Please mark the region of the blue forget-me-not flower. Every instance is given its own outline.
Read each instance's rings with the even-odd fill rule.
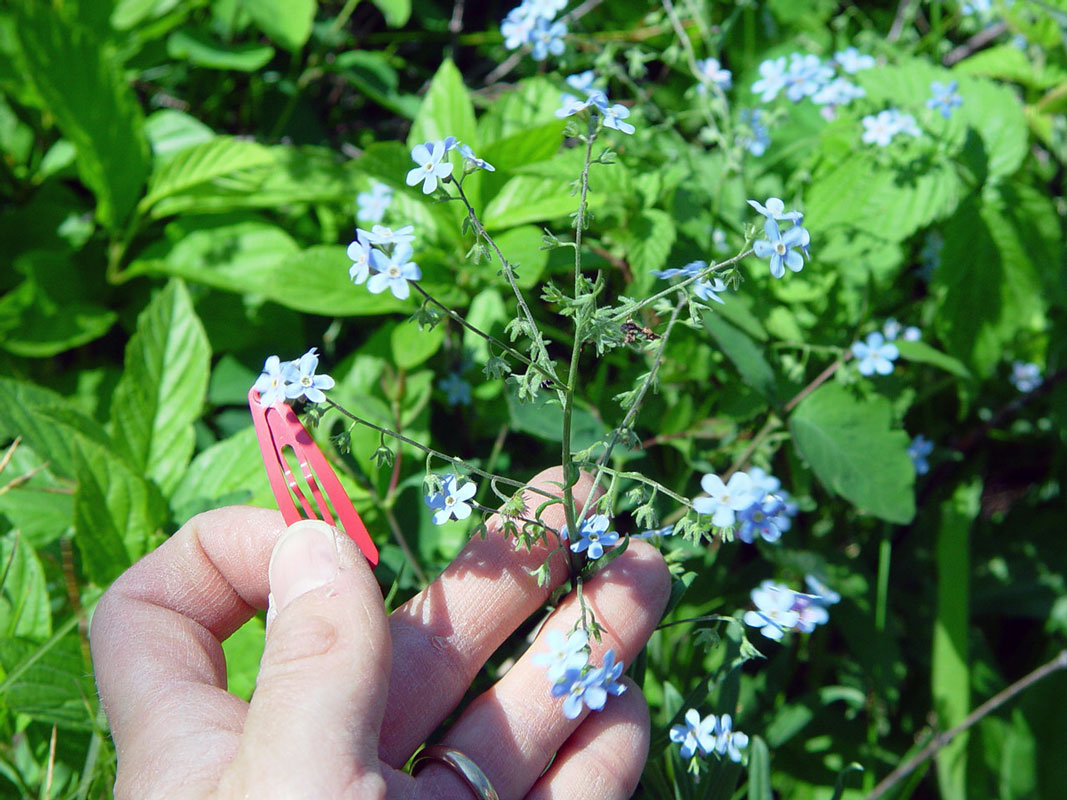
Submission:
[[[735,524],[736,513],[748,507],[753,501],[754,490],[750,476],[746,473],[738,471],[731,476],[728,483],[724,483],[716,474],[705,474],[701,481],[701,487],[709,497],[699,497],[693,500],[693,508],[699,514],[712,516],[712,524],[718,527],[725,527]]]
[[[381,221],[392,200],[393,190],[387,185],[380,182],[374,182],[371,186],[369,191],[359,193],[356,198],[358,219],[364,221],[373,223]]]
[[[433,522],[438,525],[443,525],[451,519],[462,520],[470,516],[472,508],[468,502],[475,494],[477,490],[476,484],[471,481],[465,481],[461,485],[456,475],[450,474],[443,479],[440,491],[426,497],[425,502],[430,508],[435,510],[433,516]]]
[[[719,728],[718,718],[713,713],[702,719],[696,708],[689,708],[684,716],[685,724],[672,726],[669,733],[670,740],[681,745],[680,752],[683,759],[689,759],[699,751],[702,755],[707,756],[716,751],[717,739]]]
[[[933,442],[927,439],[921,434],[914,437],[908,447],[907,452],[912,461],[915,471],[919,476],[929,472],[929,465],[927,459],[932,452],[934,446]]]
[[[282,362],[277,355],[271,355],[265,361],[262,373],[258,377],[254,384],[254,388],[259,394],[259,402],[261,406],[269,407],[286,398],[286,387],[297,377],[296,369],[293,362]]]
[[[1012,371],[1010,379],[1012,383],[1018,391],[1025,393],[1031,392],[1039,387],[1043,381],[1040,370],[1037,364],[1020,361],[1015,361],[1012,366]]]
[[[410,261],[413,251],[410,243],[402,243],[395,246],[391,254],[387,255],[380,250],[372,249],[370,256],[371,266],[378,271],[367,279],[367,289],[374,294],[379,294],[388,288],[397,299],[406,299],[410,293],[408,281],[421,279],[421,271],[415,263]]]
[[[406,177],[406,185],[413,186],[421,182],[423,194],[431,194],[437,188],[438,180],[443,180],[452,174],[453,166],[450,162],[444,160],[447,149],[445,141],[416,145],[411,152],[412,159],[418,166],[410,170]]]
[[[286,386],[285,393],[288,400],[303,397],[311,402],[322,402],[326,399],[323,392],[332,388],[335,384],[334,379],[328,375],[316,375],[319,358],[315,347],[306,352],[295,364],[295,373],[292,377],[292,382]]]
[[[851,351],[858,361],[857,367],[862,375],[869,376],[874,374],[887,375],[891,373],[894,367],[893,363],[899,356],[899,351],[896,345],[885,341],[885,336],[880,332],[876,331],[868,334],[865,342],[856,342],[852,344]]]
[[[958,90],[958,81],[954,80],[944,84],[936,80],[929,85],[932,95],[926,102],[927,108],[936,110],[946,119],[950,118],[954,109],[962,105],[963,99]]]

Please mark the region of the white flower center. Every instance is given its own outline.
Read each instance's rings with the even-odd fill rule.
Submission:
[[[783,242],[779,241],[780,242],[775,243],[774,248],[778,255],[786,255],[787,249]]]
[[[424,169],[427,173],[432,172],[435,166],[433,162],[431,161],[432,162],[428,162],[424,165]]]
[[[446,496],[445,501],[446,506],[453,506],[456,502],[456,498],[452,496]]]
[[[301,376],[300,381],[300,385],[306,387],[310,387],[313,382],[310,376]]]
[[[390,265],[387,271],[388,276],[391,278],[397,278],[401,276],[400,268],[396,265]]]

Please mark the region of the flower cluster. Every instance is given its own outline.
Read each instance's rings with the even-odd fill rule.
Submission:
[[[800,225],[804,216],[797,210],[786,212],[783,201],[779,198],[771,197],[764,206],[753,199],[746,202],[765,218],[764,227],[765,238],[754,242],[753,247],[756,255],[761,258],[769,258],[771,275],[776,278],[783,278],[786,267],[796,273],[803,269],[804,261],[809,255],[810,233]],[[783,233],[778,222],[788,220],[792,222],[792,226]]]
[[[438,525],[442,525],[453,519],[460,520],[468,518],[472,511],[472,507],[468,501],[476,495],[477,487],[474,482],[468,481],[461,483],[459,478],[453,474],[449,474],[442,481],[441,490],[425,496],[425,504],[433,510],[433,522]]]
[[[1014,387],[1019,391],[1025,393],[1031,392],[1040,387],[1043,381],[1040,370],[1037,364],[1020,361],[1015,361],[1012,366],[1012,370],[1010,380]]]
[[[417,166],[408,171],[406,178],[407,186],[414,186],[421,183],[423,194],[431,194],[436,190],[439,181],[443,183],[450,179],[455,179],[453,174],[454,166],[447,158],[447,154],[454,150],[463,157],[464,174],[479,169],[494,172],[496,167],[476,156],[470,146],[463,143],[454,136],[447,136],[443,139],[416,145],[411,152],[411,157]]]
[[[857,366],[860,373],[865,376],[870,376],[876,373],[880,375],[889,375],[893,370],[894,366],[893,362],[899,357],[899,350],[896,345],[886,339],[883,333],[875,331],[869,334],[864,342],[856,342],[852,344],[851,349],[853,355],[858,361]]]
[[[829,620],[828,606],[839,602],[841,596],[828,588],[814,576],[810,575],[805,578],[809,593],[797,592],[783,585],[767,579],[751,592],[751,598],[756,609],[745,612],[743,619],[745,624],[759,629],[765,637],[779,641],[787,630],[810,634],[819,624],[824,624]]]
[[[617,696],[625,692],[626,686],[618,682],[625,667],[622,662],[616,662],[614,650],[610,649],[605,652],[602,667],[594,667],[589,663],[590,649],[587,634],[582,630],[576,630],[565,639],[562,633],[558,630],[547,633],[548,652],[535,654],[532,659],[534,664],[547,667],[547,677],[552,684],[551,695],[555,697],[565,697],[562,709],[566,719],[576,719],[581,713],[584,706],[592,710],[602,710],[609,694]]]
[[[928,456],[933,452],[934,443],[920,434],[914,437],[907,450],[908,454],[912,461],[916,474],[921,475],[925,474],[929,471]]]
[[[779,540],[782,533],[789,530],[797,510],[788,493],[781,489],[780,481],[759,467],[753,467],[747,472],[735,472],[726,483],[715,474],[706,474],[701,481],[701,486],[708,496],[695,498],[691,503],[698,514],[712,516],[712,525],[723,528],[739,525],[737,532],[738,538],[747,543],[753,543],[757,535],[769,543]]]
[[[350,279],[357,285],[366,283],[368,291],[377,295],[388,289],[398,299],[406,299],[410,293],[408,281],[421,279],[421,270],[411,259],[413,252],[411,243],[415,239],[413,226],[409,225],[396,230],[380,225],[374,225],[372,230],[357,229],[357,239],[348,245],[347,255],[353,262],[349,270]]]
[[[759,94],[762,102],[767,103],[773,101],[781,92],[795,104],[809,97],[812,102],[824,108],[824,116],[832,119],[835,113],[834,109],[866,95],[865,90],[837,73],[837,69],[850,75],[874,66],[874,60],[871,56],[861,54],[853,47],[835,54],[834,58],[824,62],[815,54],[791,53],[788,59],[784,56],[763,61],[758,68],[761,77],[751,87],[752,92]]]
[[[381,222],[385,213],[391,204],[393,196],[392,188],[380,182],[374,182],[371,186],[369,191],[360,193],[356,196],[357,210],[357,218],[361,221],[372,223]]]
[[[893,107],[879,112],[877,115],[868,115],[862,118],[861,122],[864,127],[864,131],[861,137],[863,142],[869,144],[876,144],[882,147],[888,147],[898,134],[905,134],[917,138],[923,135],[912,115],[903,113]]]
[[[883,333],[885,340],[890,342],[895,341],[900,338],[906,341],[921,341],[921,332],[919,328],[915,326],[909,326],[905,327],[894,318],[888,318],[883,325]]]
[[[254,383],[254,388],[259,394],[259,404],[268,407],[287,399],[292,400],[302,397],[311,402],[321,402],[325,400],[323,392],[332,388],[335,384],[334,379],[328,375],[316,375],[319,357],[317,349],[313,347],[297,360],[282,362],[277,355],[271,355],[266,360],[262,372]]]
[[[669,735],[672,742],[680,743],[681,756],[685,759],[691,759],[697,752],[706,757],[713,753],[719,756],[727,755],[732,762],[739,762],[741,758],[741,750],[748,746],[749,738],[744,732],[732,730],[732,716],[726,713],[720,717],[712,714],[702,718],[696,708],[690,708],[685,715],[685,724],[672,726]]]
[[[626,134],[633,134],[635,130],[634,126],[624,121],[630,114],[630,110],[624,105],[611,103],[605,91],[594,87],[596,78],[592,70],[569,76],[566,80],[567,84],[580,94],[563,93],[561,97],[561,106],[554,114],[561,119],[588,111],[600,117],[604,127],[614,129]]]
[[[609,549],[618,542],[619,535],[616,531],[608,531],[610,522],[607,516],[602,514],[595,514],[579,523],[579,536],[577,540],[570,543],[570,549],[576,553],[586,552],[588,557],[592,560],[599,559],[604,553],[605,549]],[[560,538],[565,541],[570,541],[569,533],[566,524],[560,529]]]
[[[521,4],[510,11],[501,24],[501,33],[504,37],[505,47],[511,51],[526,45],[531,46],[531,56],[538,61],[544,61],[549,54],[556,56],[562,55],[565,49],[563,38],[567,33],[566,24],[561,20],[555,20],[556,15],[566,6],[566,0],[524,0]]]
[[[732,73],[723,67],[717,59],[712,58],[695,61],[701,82],[698,86],[698,91],[707,92],[708,85],[714,85],[724,92],[732,87]]]
[[[691,287],[694,295],[703,301],[713,301],[724,305],[725,301],[718,295],[727,289],[725,282],[719,278],[710,277],[694,282]],[[668,279],[676,277],[690,278],[695,277],[708,268],[708,264],[704,261],[694,261],[680,268],[669,268],[665,270],[653,270],[651,274],[662,279]]]

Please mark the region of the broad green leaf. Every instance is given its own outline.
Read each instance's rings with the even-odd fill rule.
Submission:
[[[196,118],[184,112],[174,109],[161,109],[149,115],[145,122],[145,131],[153,153],[157,160],[161,160],[189,147],[204,143],[216,137],[214,131]]]
[[[265,625],[259,616],[252,618],[222,643],[226,664],[227,683],[226,687],[229,692],[247,701],[250,699],[255,688],[265,641]]]
[[[82,414],[72,403],[50,389],[0,376],[0,436],[11,440],[18,435],[41,458],[48,461],[50,470],[62,477],[73,477],[75,470],[75,437],[83,437],[93,439],[105,448],[111,445],[105,432],[94,420]]]
[[[158,17],[170,11],[182,1],[180,0],[116,0],[110,16],[110,24],[115,30],[122,31],[130,30],[146,20]]]
[[[671,216],[666,212],[659,209],[646,209],[631,219],[625,230],[627,247],[626,257],[636,276],[648,276],[652,271],[661,269],[665,266],[676,237],[676,230]]]
[[[420,329],[418,325],[411,321],[402,321],[393,328],[390,337],[394,362],[400,369],[409,370],[420,365],[438,351],[444,340],[446,325],[439,324],[430,329]]]
[[[510,179],[488,203],[482,215],[482,221],[486,228],[494,231],[527,223],[548,221],[568,216],[577,210],[579,202],[578,196],[570,196],[569,187],[556,180],[520,175]]]
[[[185,28],[172,32],[167,41],[167,55],[174,60],[186,60],[198,66],[214,69],[253,72],[262,68],[274,58],[275,50],[270,45],[251,42],[235,44],[227,44],[217,40],[208,32],[190,28]]]
[[[166,506],[157,488],[123,460],[112,453],[112,449],[80,437],[74,442],[75,456],[75,473],[78,484],[74,504],[74,538],[81,555],[83,567],[89,579],[98,586],[106,586],[127,568],[162,541],[161,527],[166,517]]]
[[[90,342],[106,334],[118,318],[115,312],[85,301],[84,284],[77,265],[63,252],[31,251],[17,260],[15,270],[25,276],[24,281],[0,299],[0,347],[17,355],[33,358],[48,358]]]
[[[534,127],[491,142],[483,147],[476,153],[499,170],[506,171],[548,159],[559,152],[562,142],[562,134],[565,122],[557,121]]]
[[[406,25],[411,15],[411,0],[371,0],[375,4],[382,13],[388,26],[395,28],[402,27]]]
[[[1039,331],[1045,328],[1046,299],[1042,281],[1031,258],[1041,244],[1031,237],[1027,222],[1013,207],[997,208],[990,203],[970,201],[944,226],[945,243],[941,257],[941,265],[934,275],[938,311],[935,317],[935,327],[949,354],[964,362],[983,378],[990,375],[1002,358],[1004,347],[1022,330]]]
[[[474,297],[465,316],[470,323],[481,331],[492,334],[501,333],[503,327],[510,318],[507,308],[499,291],[493,288],[487,288]],[[489,355],[489,346],[484,338],[468,330],[463,330],[463,348],[470,351],[472,361],[479,365],[485,364]]]
[[[1016,83],[1040,89],[1047,89],[1061,84],[1067,77],[1061,68],[1051,62],[1045,62],[1042,67],[1022,50],[1010,44],[993,46],[970,55],[954,68],[954,73],[995,78],[1011,83]]]
[[[0,538],[0,580],[0,637],[22,637],[36,641],[44,641],[52,634],[52,622],[50,604],[44,571],[31,544],[17,531],[11,531]]]
[[[375,295],[370,293],[364,285],[354,285],[347,274],[353,262],[347,256],[345,246],[319,245],[289,256],[281,265],[281,279],[266,288],[264,295],[278,304],[302,312],[336,317],[384,314],[411,309],[416,302],[417,294],[411,289],[411,298],[399,301],[388,291]]]
[[[815,391],[798,406],[790,418],[789,425],[797,449],[824,486],[848,500],[861,510],[898,524],[907,524],[915,515],[913,487],[914,471],[908,452],[909,438],[905,432],[891,429],[891,407],[889,401],[879,396],[860,401],[848,390],[836,384],[827,384]]]
[[[561,122],[555,116],[555,110],[559,108],[562,91],[552,82],[541,75],[522,80],[514,89],[503,92],[490,106],[478,121],[479,142],[488,145],[505,140],[513,140],[526,132]]]
[[[243,0],[242,7],[248,12],[256,26],[277,44],[291,51],[296,51],[303,47],[310,36],[317,7],[317,0]]]
[[[520,402],[514,389],[509,388],[506,396],[512,428],[519,432],[531,434],[548,441],[561,442],[563,412],[559,405],[551,401],[543,394],[534,402]],[[572,450],[576,451],[586,449],[606,435],[605,424],[587,408],[576,405],[572,413],[572,425],[571,430]]]
[[[222,505],[226,501],[263,507],[275,507],[275,501],[268,480],[254,429],[250,422],[248,427],[213,445],[196,455],[171,496],[170,501],[174,517],[179,524],[184,524],[195,513]]]
[[[549,252],[541,248],[542,240],[542,230],[534,226],[527,225],[510,229],[494,237],[497,244],[516,272],[518,285],[525,289],[530,289],[539,283],[547,265]],[[494,255],[492,261],[493,268],[499,268],[499,262]]]
[[[952,497],[942,504],[936,550],[937,576],[937,617],[935,621],[931,660],[931,691],[939,729],[947,730],[963,720],[970,710],[970,689],[971,683],[968,651],[971,560],[971,528],[980,510],[982,489],[980,481],[958,486]],[[937,754],[937,771],[942,796],[951,800],[966,798],[967,754],[967,733],[957,737]]]
[[[760,736],[752,736],[748,750],[748,800],[773,800],[774,796],[771,787],[771,776],[770,753],[766,743]]]
[[[395,113],[413,120],[416,116],[422,100],[414,94],[400,93],[399,88],[399,77],[397,71],[391,63],[389,55],[385,52],[365,50],[351,50],[338,55],[333,65],[325,65],[326,69],[332,67],[337,70],[337,74],[345,78],[370,99]]]
[[[723,319],[717,312],[703,314],[704,323],[721,350],[737,368],[745,382],[758,391],[771,403],[777,403],[777,384],[773,370],[765,359],[759,347],[744,333]],[[732,298],[727,300],[726,305],[733,302]]]
[[[146,194],[139,206],[142,212],[146,212],[161,200],[197,186],[244,170],[269,164],[273,161],[273,153],[270,149],[256,143],[228,137],[219,137],[183,150],[163,164],[153,175]],[[161,216],[157,208],[155,216]]]
[[[126,348],[124,370],[114,392],[110,416],[113,439],[135,467],[156,483],[165,494],[169,494],[181,478],[193,454],[194,438],[193,424],[199,417],[206,393],[211,353],[206,334],[194,310],[186,286],[179,280],[172,280],[151,302],[138,318],[137,327]]]
[[[964,380],[971,380],[971,374],[959,360],[947,355],[923,342],[914,342],[903,340],[899,340],[895,342],[902,357],[909,361],[929,364],[952,374]]]
[[[50,4],[35,2],[15,5],[19,10],[16,29],[22,55],[29,72],[28,76],[64,135],[76,147],[79,175],[97,198],[97,216],[105,227],[117,231],[134,207],[148,172],[149,152],[143,129],[142,112],[131,89],[126,85],[116,61],[86,29],[70,21]]]
[[[95,723],[95,701],[96,693],[91,672],[84,660],[78,634],[68,634],[43,645],[22,639],[0,639],[0,667],[6,677],[0,689],[0,696],[6,709],[47,725],[57,725],[62,730],[93,730]]]
[[[33,548],[44,548],[68,532],[72,525],[73,501],[70,482],[59,479],[42,458],[23,442],[10,453],[10,460],[0,479],[0,483],[31,475],[29,480],[10,490],[0,493],[0,514],[6,517]],[[4,457],[7,457],[9,448],[4,448]]]
[[[455,136],[478,152],[474,112],[470,96],[459,71],[451,59],[445,59],[432,80],[407,139],[409,148],[421,143],[443,139],[447,136]]]

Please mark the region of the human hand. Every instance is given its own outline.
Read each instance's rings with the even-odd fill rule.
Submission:
[[[300,522],[286,530],[278,512],[237,506],[200,514],[119,578],[97,605],[90,638],[100,695],[109,719],[119,761],[117,798],[387,798],[391,800],[467,799],[477,797],[449,767],[432,761],[414,777],[401,771],[413,752],[456,707],[484,662],[566,576],[562,559],[553,564],[551,585],[539,588],[527,572],[544,560],[545,549],[518,550],[500,534],[494,516],[486,538],[474,537],[455,560],[428,588],[386,618],[379,586],[354,542],[320,522]],[[541,668],[530,663],[550,630],[569,630],[580,613],[572,595],[547,622],[534,644],[496,684],[474,700],[446,732],[441,742],[464,752],[486,774],[501,798],[592,800],[630,797],[640,776],[648,748],[648,710],[637,687],[609,700],[603,711],[566,720]],[[659,553],[642,541],[632,541],[628,550],[584,586],[584,597],[605,630],[591,661],[599,664],[608,647],[628,664],[650,636],[668,599],[669,577]],[[227,692],[222,642],[267,603],[272,598],[266,642],[254,696],[249,704]],[[558,468],[535,477],[534,486],[552,492],[562,473]],[[547,508],[544,521],[556,527],[562,525],[562,507]],[[584,475],[574,492],[579,503],[587,496],[591,481]]]

